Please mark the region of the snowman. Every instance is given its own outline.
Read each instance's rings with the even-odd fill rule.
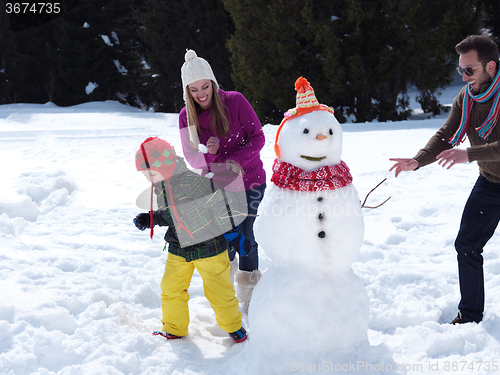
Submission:
[[[251,339],[248,345],[270,360],[275,356],[289,356],[290,361],[309,363],[321,359],[333,360],[333,355],[345,358],[356,354],[360,346],[369,345],[367,337],[369,310],[368,297],[364,286],[352,270],[351,266],[357,256],[363,241],[364,226],[358,193],[352,183],[352,177],[346,164],[341,160],[342,144],[342,130],[331,109],[317,101],[314,91],[307,80],[301,77],[294,83],[297,91],[296,107],[287,112],[277,131],[275,149],[277,156],[274,162],[272,179],[258,210],[258,217],[255,223],[255,234],[257,241],[272,262],[254,291],[248,317],[251,331]]]

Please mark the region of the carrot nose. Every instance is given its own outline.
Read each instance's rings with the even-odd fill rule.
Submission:
[[[316,139],[320,141],[321,141],[327,138],[327,136],[325,135],[320,134],[318,135],[317,135]]]

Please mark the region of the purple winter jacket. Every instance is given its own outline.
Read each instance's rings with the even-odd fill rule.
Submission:
[[[207,165],[214,163],[224,163],[228,158],[236,161],[245,171],[243,178],[246,190],[262,185],[266,182],[266,174],[259,154],[265,143],[265,137],[259,120],[250,104],[241,93],[234,91],[224,91],[220,89],[218,91],[222,101],[226,107],[231,132],[223,138],[219,135],[213,134],[211,130],[211,108],[200,113],[198,119],[201,130],[199,137],[200,144],[205,145],[210,137],[217,136],[220,140],[218,153],[214,155],[209,153],[203,154],[191,146],[187,129],[187,117],[186,106],[181,111],[179,117],[179,125],[184,157],[193,168],[202,169],[205,175],[208,171]]]

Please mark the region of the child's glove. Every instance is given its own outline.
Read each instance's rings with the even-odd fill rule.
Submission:
[[[150,228],[150,214],[148,213],[139,213],[133,220],[133,221],[137,228],[142,231],[148,228]]]

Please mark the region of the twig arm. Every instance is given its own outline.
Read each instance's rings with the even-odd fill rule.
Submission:
[[[387,198],[385,201],[380,204],[376,206],[366,206],[365,204],[370,194],[376,189],[383,183],[388,179],[386,178],[384,178],[381,182],[377,184],[374,188],[369,191],[364,200],[362,204],[361,203],[361,208],[365,208],[374,209],[379,207],[386,203],[392,197]]]

